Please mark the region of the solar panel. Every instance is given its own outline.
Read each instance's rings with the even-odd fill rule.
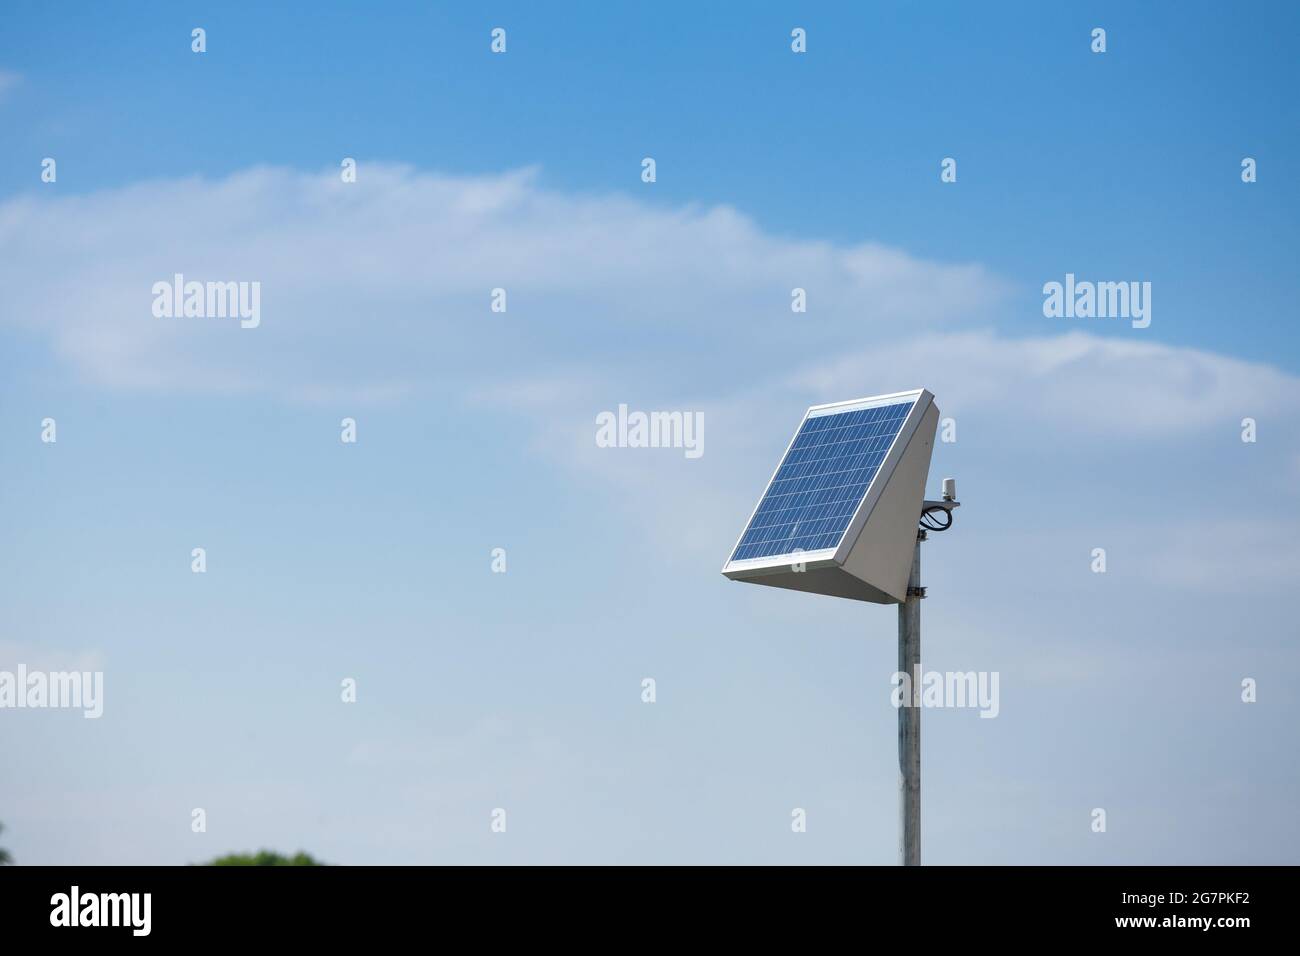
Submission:
[[[886,403],[867,403],[811,411],[803,422],[736,547],[731,560],[738,561],[836,548],[917,399],[910,398]]]

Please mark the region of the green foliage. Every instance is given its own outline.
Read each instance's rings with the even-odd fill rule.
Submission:
[[[233,853],[214,859],[203,865],[216,866],[321,866],[325,865],[301,850],[291,857],[272,851],[263,849],[253,853]]]

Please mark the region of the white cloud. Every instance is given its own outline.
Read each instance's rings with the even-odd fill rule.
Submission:
[[[1300,405],[1300,380],[1273,367],[1194,349],[1175,347],[1156,342],[1100,337],[1080,332],[1013,340],[984,332],[936,334],[852,355],[802,372],[792,380],[817,395],[853,395],[865,381],[911,381],[922,383],[941,396],[946,415],[990,406],[1018,420],[1027,418],[1115,435],[1135,435],[1183,431],[1297,410]]]
[[[693,462],[674,449],[599,449],[595,444],[595,414],[626,400],[627,390],[614,375],[531,383],[514,397],[518,413],[535,418],[538,448],[558,466],[611,495],[665,552],[721,561],[804,410],[810,404],[924,385],[936,393],[942,412],[957,419],[959,441],[935,453],[984,480],[988,492],[1004,495],[1012,482],[1031,499],[999,502],[999,508],[1024,508],[1045,520],[1029,520],[1020,551],[1044,553],[1073,525],[1116,524],[1104,537],[1141,562],[1135,573],[1160,586],[1240,590],[1244,576],[1261,585],[1292,569],[1294,560],[1279,561],[1289,529],[1261,535],[1240,524],[1245,495],[1228,493],[1250,474],[1255,482],[1272,480],[1267,470],[1277,461],[1279,482],[1288,474],[1300,408],[1300,380],[1274,368],[1194,349],[1077,334],[1017,340],[984,331],[930,334],[795,369],[783,377],[718,398],[685,388],[654,407],[704,413],[706,454]],[[1266,422],[1270,440],[1259,448],[1239,441],[1239,421],[1246,414]],[[1196,470],[1180,474],[1182,460],[1195,459]],[[1214,448],[1208,464],[1197,457]]]
[[[1006,287],[979,266],[933,263],[875,244],[847,246],[771,236],[729,207],[663,206],[619,196],[569,195],[544,189],[533,170],[478,177],[445,176],[362,162],[357,184],[342,184],[336,172],[311,175],[277,168],[256,168],[216,181],[195,178],[152,182],[81,196],[21,198],[0,205],[0,276],[11,305],[1,319],[49,337],[60,356],[89,381],[112,386],[213,391],[263,391],[309,399],[345,391],[385,395],[452,382],[503,384],[579,354],[585,362],[654,370],[645,380],[689,379],[725,352],[731,360],[719,377],[744,381],[747,363],[775,348],[807,348],[870,334],[885,338],[949,322],[952,315],[986,314]],[[215,320],[153,318],[151,285],[176,273],[195,279],[261,281],[263,322],[255,331]],[[790,312],[791,289],[809,289],[809,314]],[[490,290],[507,289],[509,312],[489,312]]]
[[[216,181],[195,178],[152,182],[81,196],[22,198],[0,204],[0,278],[11,304],[0,320],[45,338],[78,376],[111,387],[254,393],[313,403],[402,401],[432,391],[464,394],[535,421],[536,444],[554,461],[613,493],[669,549],[711,554],[733,537],[804,406],[816,402],[925,384],[959,425],[961,460],[993,476],[1017,454],[1021,476],[1088,501],[1098,474],[1068,479],[1052,472],[1056,455],[1121,463],[1138,488],[1159,484],[1168,451],[1209,433],[1231,443],[1242,417],[1257,417],[1268,440],[1258,461],[1294,432],[1300,381],[1276,368],[1130,335],[1105,337],[1075,332],[1013,340],[988,330],[1007,285],[978,266],[929,262],[877,244],[850,246],[772,236],[729,207],[663,206],[624,197],[565,194],[543,188],[533,169],[488,176],[445,176],[363,161],[357,184],[343,184],[338,176],[259,167]],[[253,331],[215,320],[153,318],[150,311],[152,283],[178,272],[200,279],[260,280],[263,323]],[[692,462],[677,452],[597,449],[594,416],[622,402],[641,408],[705,412],[705,456]],[[790,289],[808,289],[809,313],[790,313]],[[489,311],[490,290],[507,288],[509,312]]]

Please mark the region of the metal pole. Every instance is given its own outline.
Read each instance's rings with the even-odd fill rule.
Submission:
[[[907,674],[912,695],[910,700],[905,698],[898,710],[898,733],[900,829],[899,838],[900,865],[920,865],[921,820],[920,807],[920,705],[921,693],[920,678],[920,601],[925,595],[920,583],[920,544],[925,538],[925,530],[920,530],[917,537],[909,580],[907,598],[899,607],[898,671]]]

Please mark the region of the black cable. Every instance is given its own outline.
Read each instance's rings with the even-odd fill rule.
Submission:
[[[928,531],[941,532],[951,527],[953,519],[951,509],[940,506],[933,506],[923,511],[920,520],[920,526]],[[942,513],[946,519],[945,523],[940,524],[931,516],[937,513]]]

